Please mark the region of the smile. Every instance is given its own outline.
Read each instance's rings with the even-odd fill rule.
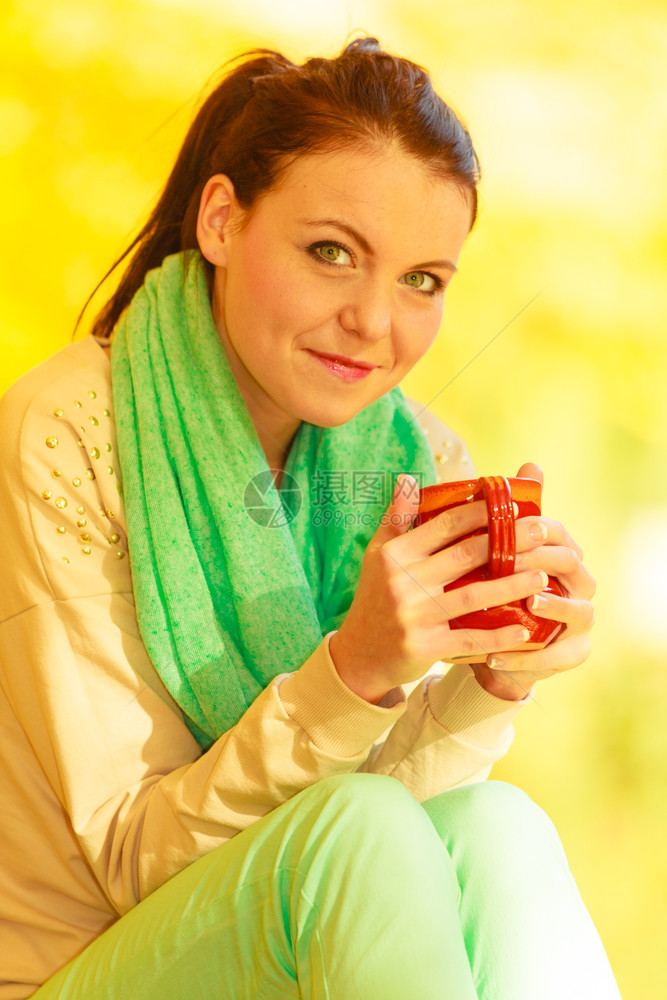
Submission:
[[[307,353],[309,354],[324,367],[334,375],[344,381],[357,381],[366,377],[376,366],[365,362],[355,363],[353,359],[343,358],[335,355],[323,354],[307,349]]]

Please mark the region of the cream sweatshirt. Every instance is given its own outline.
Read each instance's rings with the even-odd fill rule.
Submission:
[[[19,380],[0,402],[2,563],[0,597],[0,1000],[24,999],[133,906],[176,873],[306,787],[326,776],[363,770],[395,776],[421,801],[448,788],[486,778],[493,763],[507,752],[513,736],[512,720],[520,705],[497,699],[478,686],[468,665],[436,666],[411,692],[394,688],[377,707],[358,697],[340,680],[328,651],[329,633],[299,670],[282,673],[266,687],[238,723],[203,754],[153,668],[139,635],[133,597],[114,425],[110,362],[98,341],[88,337],[63,349]],[[472,477],[472,467],[462,442],[432,414],[410,403],[432,445],[440,480]]]

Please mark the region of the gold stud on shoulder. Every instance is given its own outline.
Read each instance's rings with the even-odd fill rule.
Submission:
[[[77,408],[81,408],[83,404],[80,401],[76,400],[74,402],[74,406]]]
[[[66,533],[66,528],[64,525],[61,525],[57,526],[56,530],[58,534],[62,535]]]
[[[64,412],[63,408],[57,407],[54,411],[54,415],[59,418],[63,416]]]
[[[85,514],[85,507],[81,505],[76,508],[77,513],[81,515]]]
[[[85,543],[87,543],[91,541],[92,540],[92,536],[88,533],[82,533],[80,536],[80,540]]]
[[[124,552],[120,550],[119,549],[116,553],[116,557],[118,560],[122,560],[125,556]]]
[[[89,415],[89,422],[90,422],[92,426],[98,426],[98,421],[96,417],[91,415],[90,417]]]
[[[78,477],[74,477],[72,480],[72,484],[76,487],[80,487],[82,480]]]
[[[94,447],[89,451],[90,456],[94,459],[99,459],[100,455],[100,453],[99,448],[95,447]]]
[[[51,499],[52,495],[52,491],[50,490],[44,490],[41,495],[44,500],[48,500]]]
[[[105,445],[105,448],[107,452],[111,452],[112,448],[112,446],[108,441]]]
[[[59,478],[62,476],[62,472],[59,468],[54,468],[52,471],[52,476],[55,478]]]
[[[108,465],[107,470],[108,474],[113,475],[114,469],[113,471],[113,467],[109,466]]]
[[[104,409],[103,412],[104,416],[106,417],[110,417],[110,412],[108,409]]]
[[[91,400],[92,399],[96,398],[96,392],[92,390],[89,390],[88,392],[88,396]]]
[[[91,547],[89,545],[85,545],[82,549],[82,554],[86,555],[90,555],[92,551]]]
[[[81,528],[85,527],[87,523],[86,519],[82,517],[82,518],[78,519],[77,522],[77,527]]]
[[[88,468],[85,473],[86,478],[91,481],[95,479],[95,475],[92,469],[93,468]]]
[[[60,496],[55,501],[55,505],[60,509],[64,509],[68,504],[67,498]]]
[[[48,448],[55,449],[58,445],[58,438],[55,436],[48,436],[45,442]]]

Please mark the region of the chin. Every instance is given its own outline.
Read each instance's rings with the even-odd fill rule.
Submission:
[[[300,419],[317,426],[332,428],[342,426],[349,422],[376,399],[362,401],[359,405],[353,406],[350,401],[338,407],[330,405],[325,407],[315,404],[311,407],[303,408],[300,412]]]

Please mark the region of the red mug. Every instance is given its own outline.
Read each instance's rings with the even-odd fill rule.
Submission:
[[[541,514],[541,482],[525,478],[483,477],[476,480],[458,481],[433,485],[421,489],[419,510],[414,527],[429,520],[441,512],[464,503],[486,500],[488,515],[489,555],[487,563],[444,587],[444,593],[471,583],[513,574],[516,553],[513,502],[519,507],[517,517]],[[517,625],[528,628],[530,639],[516,648],[522,650],[533,650],[543,648],[555,639],[565,626],[561,623],[535,616],[528,608],[527,600],[522,600],[465,614],[450,620],[450,629],[492,629],[510,625]],[[550,576],[544,592],[565,597],[565,592],[556,578]],[[488,654],[482,649],[479,653],[455,658],[471,662],[484,662]],[[487,528],[480,528],[463,537],[487,533]]]

